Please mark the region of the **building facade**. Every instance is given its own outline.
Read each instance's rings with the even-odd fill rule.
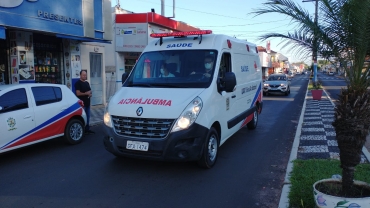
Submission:
[[[98,43],[111,43],[113,35],[112,33],[111,0],[64,0],[52,1],[30,0],[1,0],[0,6],[0,84],[45,83],[51,83],[64,84],[74,91],[74,84],[79,78],[79,74],[82,69],[88,70],[88,79],[95,93],[93,97],[92,104],[103,104],[104,93],[102,89],[104,84],[103,80],[104,74],[104,69],[103,71],[105,50],[103,45],[93,44]]]

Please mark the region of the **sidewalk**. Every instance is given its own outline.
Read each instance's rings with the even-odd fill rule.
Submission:
[[[280,199],[279,208],[284,208],[289,207],[289,201],[288,196],[290,189],[290,181],[289,176],[293,167],[292,161],[296,159],[330,159],[328,158],[339,159],[339,149],[336,140],[336,134],[332,123],[334,120],[334,105],[324,89],[322,99],[319,101],[312,99],[312,95],[310,91],[306,91],[306,98],[304,102],[296,132],[295,137],[287,167],[285,179]],[[368,135],[361,159],[361,163],[370,163],[370,138]]]
[[[92,126],[97,125],[103,122],[103,119],[105,107],[104,105],[94,105],[96,106],[91,106],[90,111],[90,126]]]

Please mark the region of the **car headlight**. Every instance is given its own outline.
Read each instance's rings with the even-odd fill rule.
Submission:
[[[268,84],[264,84],[264,87],[268,87],[270,85]]]
[[[280,83],[281,87],[286,87],[286,85],[282,83],[281,85]]]
[[[174,132],[186,129],[190,127],[195,121],[201,110],[203,105],[202,104],[202,100],[198,97],[196,97],[193,101],[189,103],[189,104],[184,110],[180,116],[176,121],[175,124],[172,129],[172,132]]]
[[[108,105],[106,105],[104,113],[104,118],[103,116],[104,123],[106,126],[111,128],[113,127],[111,118],[110,114],[108,110]]]

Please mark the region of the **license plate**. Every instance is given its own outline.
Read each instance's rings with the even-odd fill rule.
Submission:
[[[149,143],[147,142],[130,141],[129,141],[127,141],[126,148],[127,149],[133,150],[144,151],[148,151]]]

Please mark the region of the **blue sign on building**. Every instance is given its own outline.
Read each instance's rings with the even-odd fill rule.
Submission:
[[[105,11],[110,11],[110,0],[60,0],[56,1],[48,0],[0,0],[0,38],[5,39],[5,28],[18,28],[28,30],[47,32],[57,34],[56,37],[75,39],[83,41],[90,41],[103,42],[112,40],[111,34],[106,27],[103,27],[103,22],[111,22],[111,14]]]

